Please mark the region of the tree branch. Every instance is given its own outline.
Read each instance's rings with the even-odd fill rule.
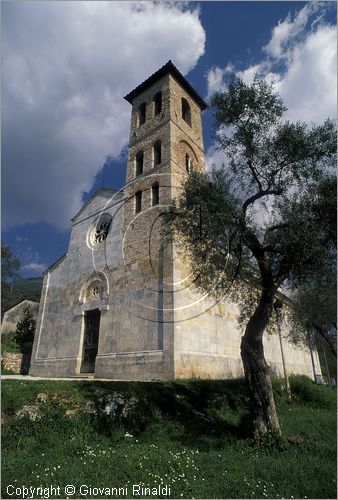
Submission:
[[[319,335],[323,337],[327,343],[333,355],[337,358],[337,348],[331,337],[326,333],[325,328],[323,328],[315,324],[312,325]]]
[[[284,192],[283,191],[280,187],[280,189],[267,189],[258,191],[256,194],[250,197],[243,203],[242,208],[243,217],[245,216],[248,206],[264,196],[273,195],[280,195]]]
[[[253,168],[252,160],[248,160],[248,165],[250,172],[251,170],[252,175],[258,186],[260,192],[263,190],[262,185],[259,179],[256,171],[254,167]]]
[[[269,227],[266,229],[266,233],[272,231],[284,228],[289,227],[289,224],[285,223],[280,223]]]

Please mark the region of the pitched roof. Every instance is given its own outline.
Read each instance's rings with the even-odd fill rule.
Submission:
[[[203,110],[208,106],[204,100],[200,96],[186,79],[179,71],[170,59],[166,64],[144,81],[133,90],[124,97],[131,105],[136,96],[137,96],[151,85],[157,81],[163,76],[169,73],[172,74],[175,78],[183,87],[195,100],[201,108]]]
[[[102,187],[96,190],[84,204],[80,209],[73,217],[71,220],[73,223],[76,219],[89,204],[99,193],[104,191],[112,193],[116,193],[119,195],[120,192],[122,196],[122,192],[123,191],[114,189]]]
[[[3,310],[4,315],[9,312],[13,309],[18,308],[16,307],[26,302],[28,302],[34,304],[39,305],[39,301],[34,300],[27,298],[23,298],[25,299],[21,299],[10,307],[4,311]]]

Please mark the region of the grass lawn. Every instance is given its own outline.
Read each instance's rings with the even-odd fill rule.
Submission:
[[[23,487],[61,487],[50,498],[66,498],[65,485],[74,485],[76,493],[68,498],[133,498],[133,485],[139,489],[134,498],[336,498],[336,391],[333,387],[317,386],[304,377],[295,377],[290,380],[293,396],[291,403],[284,398],[280,381],[274,381],[275,392],[282,429],[286,439],[277,441],[272,438],[257,446],[245,439],[245,416],[247,405],[247,393],[243,380],[225,381],[185,381],[164,383],[52,381],[32,381],[2,380],[2,498],[22,498],[15,489]],[[149,493],[141,495],[141,487],[157,488]],[[42,494],[35,494],[33,498],[43,498]],[[119,492],[111,488],[122,488]]]

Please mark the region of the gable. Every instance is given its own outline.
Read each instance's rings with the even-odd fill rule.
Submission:
[[[90,218],[111,206],[119,202],[123,199],[123,192],[121,191],[105,188],[100,188],[94,193],[90,199],[85,202],[85,203],[79,211],[71,220],[73,224],[81,221],[87,218]]]

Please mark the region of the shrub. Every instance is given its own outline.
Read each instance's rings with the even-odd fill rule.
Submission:
[[[336,392],[335,388],[316,384],[307,377],[305,376],[292,376],[289,378],[292,397],[302,403],[321,408],[332,408],[336,406],[335,393]]]
[[[4,332],[1,336],[1,348],[2,352],[20,352],[20,347],[16,341],[15,337],[15,333],[14,331],[10,331],[8,332]]]
[[[22,320],[17,323],[17,327],[15,333],[15,339],[17,343],[21,346],[23,346],[28,343],[32,343],[34,338],[35,324],[30,306],[27,306],[24,310]]]

